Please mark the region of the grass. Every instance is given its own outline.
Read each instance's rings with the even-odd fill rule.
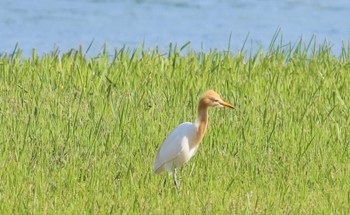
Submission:
[[[193,213],[210,214],[315,214],[324,213],[347,214],[350,210],[350,151],[349,147],[350,103],[349,95],[350,83],[350,48],[345,46],[340,56],[334,56],[328,44],[305,43],[301,41],[294,45],[275,44],[276,37],[267,52],[260,51],[249,56],[243,52],[234,53],[214,50],[208,53],[191,51],[187,44],[180,48],[170,45],[167,55],[157,50],[129,49],[125,47],[110,52],[106,49],[98,56],[87,58],[82,48],[61,54],[57,51],[39,57],[33,49],[32,57],[22,57],[20,48],[11,54],[1,54],[0,62],[0,214],[115,214],[150,213],[173,214]],[[226,100],[236,106],[238,110],[220,109],[211,109],[208,131],[195,157],[177,172],[181,190],[177,191],[170,182],[163,188],[163,181],[166,174],[159,176],[153,174],[152,169],[156,151],[168,133],[183,121],[195,121],[198,101],[203,92],[208,89],[214,89]]]

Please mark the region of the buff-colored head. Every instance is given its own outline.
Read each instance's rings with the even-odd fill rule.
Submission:
[[[201,99],[201,103],[207,106],[214,107],[224,107],[222,106],[228,107],[233,109],[236,108],[232,105],[222,100],[220,96],[214,91],[213,90],[209,90],[205,92]]]

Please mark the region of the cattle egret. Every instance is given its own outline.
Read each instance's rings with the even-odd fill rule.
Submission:
[[[191,157],[195,154],[202,139],[206,131],[207,126],[208,122],[208,107],[228,107],[233,109],[236,108],[232,105],[223,101],[217,93],[212,90],[208,90],[203,96],[200,100],[198,106],[198,116],[194,124],[189,122],[185,122],[177,126],[167,137],[158,150],[154,164],[154,171],[157,175],[165,170],[170,173],[173,173],[174,177],[174,184],[178,189],[178,184],[176,176],[176,168],[189,161]]]

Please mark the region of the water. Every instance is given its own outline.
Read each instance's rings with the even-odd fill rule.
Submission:
[[[25,55],[30,56],[32,49],[36,48],[39,54],[48,53],[57,48],[64,52],[82,45],[85,50],[93,40],[94,41],[89,54],[100,53],[105,42],[110,50],[126,45],[127,47],[134,48],[143,43],[146,48],[152,48],[156,46],[160,49],[166,51],[170,42],[180,46],[190,41],[191,49],[199,51],[207,51],[211,49],[226,50],[231,36],[231,51],[236,52],[241,49],[248,34],[249,34],[245,49],[254,51],[261,46],[267,49],[276,31],[280,28],[284,43],[296,43],[301,37],[308,42],[314,34],[318,42],[329,41],[333,46],[333,52],[340,53],[342,42],[348,43],[350,39],[350,0],[264,0],[135,0],[0,0],[0,53],[11,53],[17,43]]]

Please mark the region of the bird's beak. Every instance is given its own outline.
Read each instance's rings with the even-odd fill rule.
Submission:
[[[232,105],[226,102],[222,101],[219,102],[219,103],[224,106],[227,107],[234,109],[236,108]]]

